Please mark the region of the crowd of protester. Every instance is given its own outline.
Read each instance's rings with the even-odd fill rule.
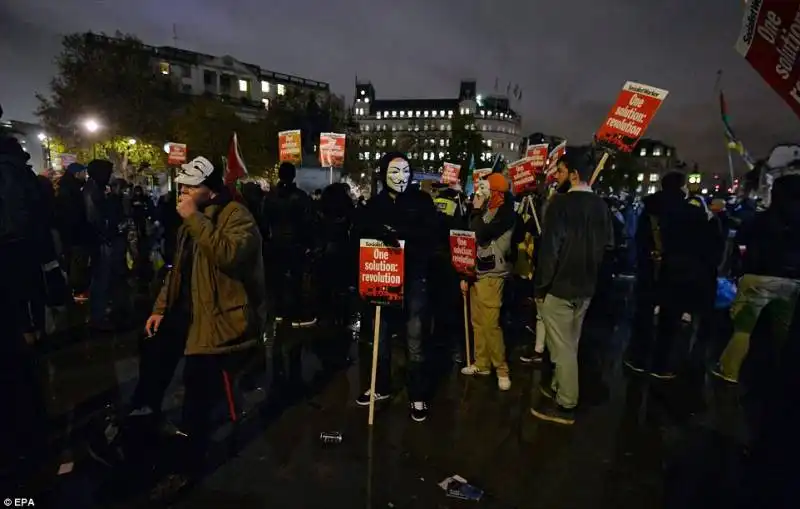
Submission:
[[[753,206],[721,207],[687,191],[683,173],[665,174],[660,191],[641,200],[595,194],[589,184],[594,168],[582,153],[568,153],[557,162],[552,194],[543,188],[533,195],[534,210],[523,213],[523,197],[511,195],[507,178],[496,172],[478,182],[473,198],[445,184],[424,189],[412,184],[412,171],[406,155],[393,151],[380,159],[380,191],[368,200],[355,200],[347,184],[335,183],[310,195],[296,186],[294,166],[282,163],[277,184],[266,192],[251,182],[236,189],[224,183],[222,168],[201,156],[182,166],[174,180],[178,190],[154,200],[143,188],[113,177],[113,164],[104,160],[70,164],[56,185],[30,171],[25,153],[13,139],[3,137],[0,146],[0,179],[2,183],[2,251],[3,308],[13,310],[13,321],[3,323],[3,375],[12,387],[26,387],[26,392],[3,391],[18,406],[42,417],[30,348],[47,328],[47,308],[88,300],[89,326],[102,332],[127,325],[129,282],[162,283],[151,314],[146,322],[139,381],[122,428],[139,417],[160,423],[163,396],[179,360],[185,359],[183,417],[179,431],[190,439],[185,463],[196,469],[207,451],[214,405],[225,402],[232,421],[239,415],[234,381],[272,327],[316,328],[321,320],[344,327],[360,311],[363,332],[371,337],[370,310],[356,303],[358,239],[374,238],[393,246],[404,240],[404,306],[383,312],[375,394],[365,388],[355,403],[364,406],[391,398],[398,388],[391,378],[392,337],[399,337],[407,350],[406,379],[410,418],[420,423],[428,418],[432,398],[431,343],[443,347],[456,364],[464,361],[462,298],[468,298],[474,351],[472,363],[459,367],[465,377],[496,377],[498,391],[511,389],[508,346],[522,342],[520,361],[531,364],[553,363],[553,375],[531,412],[534,417],[562,425],[574,424],[579,403],[579,343],[587,310],[624,273],[636,280],[634,328],[624,362],[628,369],[665,382],[679,376],[690,358],[721,380],[737,384],[759,314],[770,306],[777,342],[787,341],[800,289],[800,175],[775,180],[770,208],[756,213]],[[449,233],[454,229],[474,231],[478,245],[474,276],[460,276],[450,264]],[[3,451],[12,459],[32,454],[37,431],[33,428]],[[108,465],[116,462],[113,436],[93,446],[95,456]],[[720,303],[720,288],[739,281],[734,302]],[[721,338],[730,306],[728,346],[714,353],[712,345]]]

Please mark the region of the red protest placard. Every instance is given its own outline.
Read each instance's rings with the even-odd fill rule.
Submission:
[[[278,133],[279,139],[279,162],[289,162],[297,166],[301,164],[302,158],[301,131],[299,130],[290,130],[286,131],[282,131]]]
[[[536,188],[536,176],[537,170],[533,158],[524,158],[509,164],[508,167],[508,174],[512,184],[512,192],[516,195],[532,190]]]
[[[551,150],[547,159],[547,172],[548,174],[554,171],[559,160],[566,152],[566,140],[565,140]]]
[[[598,141],[609,143],[623,152],[631,152],[668,94],[668,91],[630,81],[625,83],[614,105],[596,135]]]
[[[344,163],[346,138],[346,134],[330,133],[321,133],[319,149],[321,166],[326,167],[343,167]]]
[[[186,162],[187,150],[187,145],[178,143],[168,143],[168,165],[177,165],[182,164]]]
[[[736,43],[735,48],[792,109],[796,114],[800,116],[800,66],[796,65],[800,48],[800,0],[751,0],[745,8],[741,31]]]
[[[483,169],[477,169],[473,170],[473,188],[476,192],[478,188],[480,180],[485,178],[492,173],[492,168],[485,168]]]
[[[533,160],[533,164],[538,172],[544,169],[547,163],[548,153],[548,143],[540,144],[531,145],[527,148],[525,158],[529,158]]]
[[[373,304],[384,306],[402,306],[403,298],[404,268],[404,241],[400,241],[400,247],[396,248],[386,246],[383,242],[375,239],[360,239],[359,271],[359,293],[362,298]]]
[[[460,178],[459,178],[461,166],[453,163],[445,162],[443,165],[443,169],[441,177],[441,183],[449,185],[454,185],[460,183]]]
[[[452,265],[459,274],[470,276],[475,274],[476,259],[477,253],[476,236],[474,232],[462,230],[450,230],[450,247],[451,261]]]

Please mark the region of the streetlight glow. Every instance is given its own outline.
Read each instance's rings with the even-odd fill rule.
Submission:
[[[37,136],[40,141],[45,141],[45,140],[47,137],[45,133],[41,132]]]
[[[93,119],[89,119],[84,122],[84,127],[91,133],[92,133],[96,132],[99,128],[100,127],[98,123]]]
[[[137,140],[133,138],[131,138],[128,140],[128,144],[133,145],[135,145],[137,142]]]

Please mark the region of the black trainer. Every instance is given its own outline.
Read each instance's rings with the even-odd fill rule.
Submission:
[[[545,398],[535,407],[531,408],[531,413],[536,417],[543,420],[564,425],[573,425],[575,421],[575,410],[565,408],[557,404],[553,399]]]
[[[429,411],[428,406],[426,402],[419,401],[415,401],[410,403],[410,415],[412,419],[416,422],[422,422],[426,420],[428,416]]]
[[[370,402],[370,391],[369,389],[366,391],[356,399],[356,404],[360,406],[369,406]],[[388,399],[391,397],[387,394],[383,394],[376,391],[375,396],[375,403]]]
[[[532,349],[525,349],[520,355],[519,360],[524,364],[539,364],[543,363],[544,359],[544,353],[539,353]]]

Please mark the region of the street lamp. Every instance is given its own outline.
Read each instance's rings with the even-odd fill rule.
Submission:
[[[128,140],[128,144],[131,145],[135,145],[137,142],[137,140],[133,138],[131,138]]]
[[[50,139],[44,132],[40,132],[37,137],[42,144],[42,148],[46,150],[45,163],[47,167],[52,168],[52,157],[50,145]],[[46,146],[44,145],[46,140]]]
[[[100,127],[98,123],[93,119],[89,119],[84,122],[84,126],[87,130],[88,132],[93,133],[97,131]]]
[[[92,118],[88,118],[83,123],[83,127],[91,134],[93,134],[99,130],[100,126],[98,122]],[[93,159],[96,158],[96,144],[93,139],[92,144],[92,155]]]

